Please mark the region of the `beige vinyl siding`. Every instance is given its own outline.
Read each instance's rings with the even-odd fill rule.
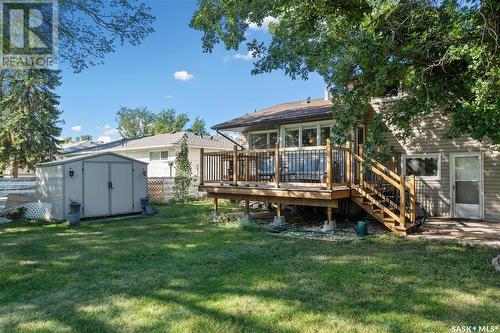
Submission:
[[[450,190],[450,153],[482,153],[484,169],[483,177],[484,203],[484,219],[489,220],[500,221],[500,155],[498,148],[486,142],[482,143],[465,136],[451,140],[444,138],[446,132],[448,121],[442,117],[430,115],[413,125],[413,133],[409,139],[405,140],[397,139],[393,130],[386,134],[388,145],[399,154],[432,154],[439,153],[441,157],[441,180],[417,180],[417,199],[427,210],[431,215],[449,217],[451,213]],[[398,170],[401,170],[401,162],[399,158],[398,163]],[[377,105],[374,106],[377,111]]]

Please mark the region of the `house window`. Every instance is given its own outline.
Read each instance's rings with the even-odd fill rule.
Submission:
[[[429,179],[440,180],[440,173],[441,163],[439,154],[426,154],[424,155],[403,155],[401,159],[402,159],[402,166],[403,174],[408,175],[414,175],[422,179]]]
[[[149,155],[150,160],[153,161],[167,160],[169,156],[169,152],[167,151],[153,151],[155,152],[150,152]]]
[[[299,130],[298,126],[293,128],[285,128],[284,134],[285,138],[285,147],[298,147],[299,145]]]
[[[274,147],[274,146],[277,141],[277,132],[262,132],[260,133],[251,133],[250,136],[250,148],[253,149],[261,149],[270,148]]]
[[[327,139],[331,139],[331,127],[329,126],[321,126],[320,133],[321,133],[320,135],[321,145],[326,145],[326,143]]]
[[[317,127],[313,127],[315,128],[303,128],[302,131],[302,145],[303,147],[310,146],[317,146]]]

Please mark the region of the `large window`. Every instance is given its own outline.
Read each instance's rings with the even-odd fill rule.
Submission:
[[[168,160],[169,154],[169,152],[167,151],[153,151],[155,152],[150,152],[149,155],[150,160],[153,161]]]
[[[250,149],[261,149],[270,148],[274,147],[277,141],[278,135],[277,137],[277,132],[260,132],[256,133],[250,133]]]
[[[302,146],[317,146],[317,127],[303,127],[302,130]]]
[[[320,139],[321,143],[321,145],[326,145],[326,143],[327,139],[331,139],[331,127],[328,125],[322,125],[320,131],[321,135]]]
[[[298,147],[299,145],[299,136],[300,132],[299,131],[299,127],[294,127],[292,128],[285,128],[284,134],[285,138],[285,147]]]
[[[403,173],[408,176],[413,175],[423,179],[431,179],[440,180],[440,173],[441,163],[439,154],[427,154],[423,155],[402,155],[402,165]]]

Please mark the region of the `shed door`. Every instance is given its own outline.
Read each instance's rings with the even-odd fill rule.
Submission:
[[[111,201],[111,214],[124,214],[133,212],[133,163],[110,163]]]
[[[109,215],[110,212],[109,207],[109,192],[108,188],[109,174],[109,168],[108,163],[84,162],[83,197],[83,217],[92,217]]]

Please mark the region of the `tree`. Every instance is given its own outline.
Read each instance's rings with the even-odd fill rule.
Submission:
[[[88,67],[103,63],[104,59],[107,54],[115,52],[117,45],[128,43],[135,46],[140,44],[145,37],[154,31],[152,25],[155,19],[150,13],[150,8],[143,3],[135,0],[59,0],[59,55],[62,60],[68,62],[75,72],[80,72]]]
[[[9,79],[9,92],[0,103],[0,170],[11,165],[13,177],[17,177],[19,168],[33,169],[37,163],[51,160],[58,150],[60,141],[56,138],[60,136],[61,129],[58,125],[62,123],[59,119],[61,112],[58,108],[60,98],[53,92],[60,83],[59,72],[48,70],[28,70],[24,71],[15,71],[14,76]]]
[[[156,117],[153,132],[154,130],[154,134],[175,133],[183,130],[189,121],[189,119],[187,115],[183,113],[176,115],[175,109],[163,109]]]
[[[191,126],[188,130],[189,131],[194,133],[198,135],[209,135],[209,133],[206,129],[206,125],[205,121],[197,116],[194,120]]]
[[[154,128],[156,117],[154,113],[148,111],[146,107],[138,108],[133,108],[121,107],[117,113],[116,120],[118,123],[118,129],[122,137],[129,139],[139,138],[145,136],[154,134]]]
[[[343,143],[358,123],[366,118],[371,98],[399,94],[400,98],[389,104],[376,116],[369,129],[369,148],[382,144],[382,131],[387,124],[401,130],[397,137],[404,138],[410,134],[412,122],[427,114],[446,117],[450,122],[447,137],[452,138],[467,134],[477,140],[491,139],[493,143],[500,143],[500,55],[499,47],[500,25],[500,3],[496,0],[469,1],[405,0],[396,1],[372,0],[305,1],[301,0],[268,0],[249,2],[242,0],[223,0],[219,1],[201,0],[190,25],[203,32],[203,50],[210,53],[218,42],[223,42],[227,48],[236,50],[247,37],[246,31],[250,24],[261,25],[267,19],[272,37],[268,44],[254,39],[246,45],[255,58],[253,74],[265,73],[280,69],[293,79],[300,78],[307,79],[309,72],[318,72],[331,89],[335,123],[333,137],[337,144]]]
[[[92,136],[90,135],[82,135],[77,137],[76,136],[75,141],[92,141]]]
[[[174,195],[174,200],[180,202],[185,201],[188,197],[189,192],[189,188],[191,184],[191,164],[189,160],[188,155],[187,135],[185,133],[181,139],[180,146],[180,150],[177,155],[175,162],[176,174],[174,180],[174,185],[173,189]]]
[[[65,144],[73,142],[73,138],[69,136],[68,137],[64,137],[61,141],[62,144]]]

